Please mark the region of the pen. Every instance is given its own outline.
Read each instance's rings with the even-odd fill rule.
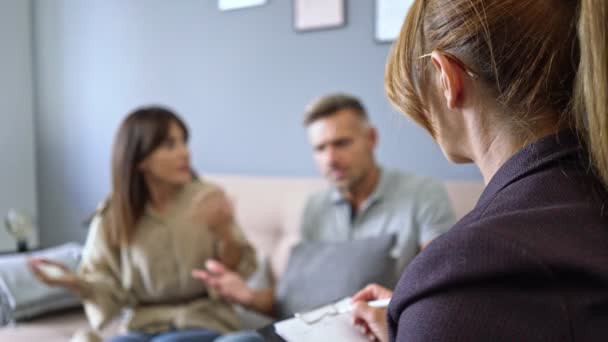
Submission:
[[[368,306],[378,308],[385,308],[389,305],[391,298],[388,298],[384,299],[380,299],[368,302]]]

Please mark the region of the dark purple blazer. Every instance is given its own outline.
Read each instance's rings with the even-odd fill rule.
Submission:
[[[396,289],[388,310],[388,321],[391,340],[406,341],[608,341],[608,195],[596,177],[588,170],[588,159],[574,133],[568,131],[543,138],[519,151],[499,169],[486,188],[475,208],[448,232],[434,241],[407,267]]]

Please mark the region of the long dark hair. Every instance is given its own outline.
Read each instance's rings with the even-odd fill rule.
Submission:
[[[142,173],[137,166],[164,142],[168,137],[171,123],[176,123],[183,131],[185,141],[189,139],[189,131],[183,120],[174,112],[166,108],[158,106],[150,106],[136,109],[127,116],[121,124],[114,141],[112,156],[112,190],[105,227],[110,244],[115,247],[129,245],[134,235],[137,223],[142,216],[149,197],[149,192]]]

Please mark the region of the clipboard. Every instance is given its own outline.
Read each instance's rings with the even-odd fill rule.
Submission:
[[[352,324],[352,312],[351,298],[348,297],[341,300],[308,312],[300,313],[295,314],[294,318],[279,322],[274,325],[275,333],[288,342],[340,341],[364,342],[368,342],[367,338],[354,328]],[[389,300],[375,302],[373,306],[382,307],[387,307]]]

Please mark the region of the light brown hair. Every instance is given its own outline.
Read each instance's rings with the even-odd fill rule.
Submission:
[[[555,113],[560,123],[574,125],[586,142],[596,170],[606,185],[608,181],[608,0],[415,0],[403,25],[400,36],[393,47],[387,66],[385,77],[385,88],[392,103],[434,135],[434,130],[427,114],[429,108],[425,94],[430,61],[419,57],[436,50],[459,59],[464,65],[479,77],[479,82],[505,111],[513,114],[508,119],[514,130],[521,132],[543,120],[546,113]]]
[[[321,97],[309,105],[304,114],[304,126],[308,126],[314,122],[320,119],[326,118],[333,115],[337,112],[346,109],[351,109],[363,120],[368,121],[368,116],[364,106],[359,99],[351,95],[340,93],[336,93]]]
[[[167,108],[155,106],[138,108],[126,117],[120,126],[114,142],[112,156],[112,192],[108,209],[108,214],[104,218],[104,225],[110,244],[115,247],[128,245],[132,240],[137,224],[144,212],[145,206],[149,198],[149,192],[143,175],[138,168],[140,163],[162,144],[168,137],[171,123],[176,123],[182,129],[186,142],[189,137],[188,128],[179,116]]]

